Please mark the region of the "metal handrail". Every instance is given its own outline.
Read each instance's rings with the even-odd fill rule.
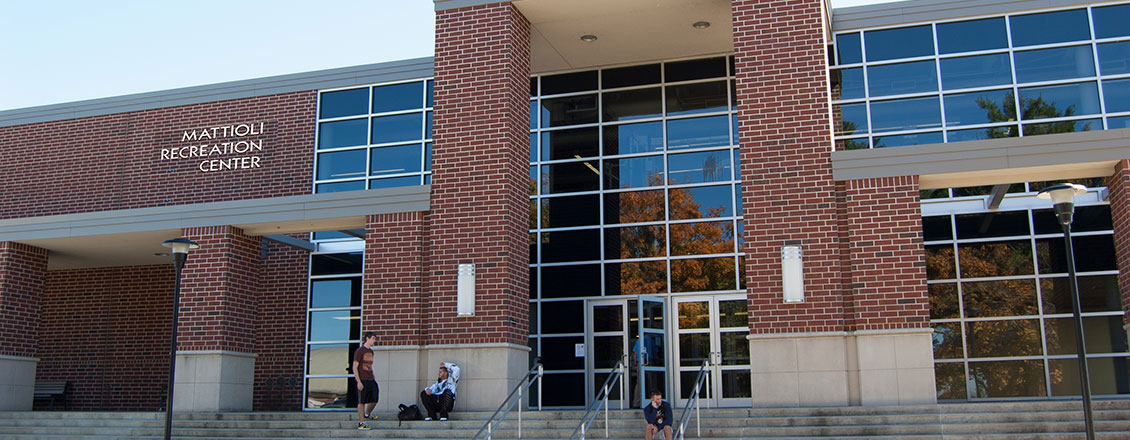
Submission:
[[[534,367],[530,369],[524,377],[524,380],[515,387],[478,432],[474,435],[473,439],[484,439],[491,440],[495,424],[500,424],[516,403],[518,407],[518,417],[517,438],[521,438],[522,434],[522,398],[525,390],[529,389],[536,380],[538,387],[537,407],[540,412],[542,408],[542,381],[540,380],[544,374],[543,365],[538,361]],[[534,376],[533,380],[530,376]]]
[[[705,383],[708,376],[709,370],[707,369],[710,364],[709,358],[703,360],[703,363],[696,378],[694,387],[690,397],[685,403],[682,414],[679,419],[679,426],[673,440],[683,440],[686,429],[691,406],[693,405],[695,409],[696,419],[696,432],[698,437],[701,437],[701,425],[699,400],[701,387]]]
[[[626,398],[624,382],[619,380],[625,371],[625,359],[621,359],[609,372],[609,376],[603,385],[599,394],[595,397],[593,402],[586,408],[586,412],[582,417],[581,422],[573,432],[570,437],[571,439],[584,440],[589,427],[594,419],[600,407],[604,407],[605,423],[605,438],[609,438],[609,429],[607,405],[608,396],[611,389],[619,381],[620,385],[620,405],[622,410]]]

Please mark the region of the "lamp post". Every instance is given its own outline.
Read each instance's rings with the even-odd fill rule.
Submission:
[[[171,430],[176,351],[177,343],[177,330],[179,310],[179,302],[181,273],[190,251],[199,247],[197,243],[185,238],[177,238],[164,241],[162,245],[171,249],[172,259],[175,270],[175,278],[174,297],[169,366],[164,439],[169,440],[171,436]]]
[[[1079,365],[1086,434],[1087,440],[1095,440],[1095,435],[1090,388],[1088,363],[1086,359],[1084,329],[1081,314],[1081,305],[1076,278],[1075,263],[1070,230],[1073,219],[1074,201],[1075,196],[1087,192],[1086,187],[1076,184],[1065,183],[1046,188],[1038,193],[1038,197],[1052,200],[1057,218],[1062,227],[1064,235],[1071,296],[1073,303],[1073,312],[1078,361]]]

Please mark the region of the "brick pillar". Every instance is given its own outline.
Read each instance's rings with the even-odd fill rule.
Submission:
[[[853,180],[846,182],[844,203],[852,221],[847,222],[850,270],[850,293],[854,311],[853,315],[855,343],[858,357],[859,402],[864,405],[933,403],[936,399],[931,338],[932,331],[929,326],[929,298],[927,290],[921,216],[917,176]]]
[[[41,297],[43,293],[48,256],[48,250],[13,242],[0,242],[0,410],[32,410],[35,375],[38,359],[34,357],[37,349]]]
[[[1106,179],[1105,183],[1109,191],[1109,200],[1112,219],[1117,262],[1119,272],[1118,279],[1124,313],[1124,323],[1130,322],[1130,160],[1123,159],[1116,164],[1114,174]],[[1125,324],[1124,328],[1128,333],[1130,339],[1130,324]]]
[[[427,293],[425,350],[435,350],[423,364],[429,377],[442,358],[471,363],[460,383],[460,406],[481,409],[494,408],[527,368],[528,336],[528,110],[530,24],[509,1],[463,8],[437,11],[436,22],[433,165],[431,211],[427,219]],[[456,285],[458,264],[475,263],[476,277],[475,316],[456,317]]]
[[[190,253],[181,278],[181,305],[179,321],[174,410],[204,412],[251,411],[255,352],[254,328],[261,270],[260,238],[245,235],[242,230],[229,226],[185,228],[182,236],[198,243],[200,248]]]

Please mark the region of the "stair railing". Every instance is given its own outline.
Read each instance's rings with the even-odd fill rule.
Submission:
[[[534,367],[529,370],[522,381],[515,387],[473,438],[491,440],[495,425],[501,424],[508,413],[517,405],[518,411],[517,439],[522,437],[522,403],[524,394],[536,381],[537,385],[537,410],[542,411],[542,378],[544,374],[543,366],[539,360]]]
[[[691,406],[693,405],[695,411],[697,436],[701,438],[700,404],[699,406],[700,391],[709,376],[709,371],[710,359],[704,359],[694,383],[694,387],[692,392],[685,404],[678,423],[678,428],[672,440],[683,440],[689,419]]]
[[[626,394],[625,382],[620,380],[626,371],[625,362],[627,354],[609,371],[609,375],[604,383],[601,390],[587,408],[585,414],[581,417],[581,422],[573,432],[570,438],[576,440],[584,440],[591,424],[600,410],[604,409],[605,429],[605,438],[609,438],[609,430],[608,399],[611,390],[619,383],[620,387],[620,409],[623,409],[624,400],[628,398]]]

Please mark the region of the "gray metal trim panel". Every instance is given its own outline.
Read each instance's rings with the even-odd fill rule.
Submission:
[[[435,8],[436,11],[441,11],[488,4],[504,2],[508,2],[510,0],[434,0]]]
[[[832,28],[834,32],[839,32],[857,29],[946,20],[989,15],[996,15],[1042,9],[1089,5],[1095,3],[1078,0],[997,0],[993,1],[977,0],[913,0],[872,5],[833,9]]]
[[[868,178],[972,172],[1048,166],[1060,166],[1118,160],[1130,158],[1130,128],[1122,129],[949,143],[865,150],[837,151],[831,154],[833,179],[840,181]]]
[[[433,75],[433,57],[413,59],[252,79],[97,99],[74,102],[0,111],[0,127],[94,116],[219,101],[302,91],[335,88],[428,77]]]
[[[126,233],[210,226],[268,224],[292,221],[306,221],[389,213],[429,211],[430,185],[408,187],[244,200],[145,208],[0,220],[0,241],[16,241]]]

